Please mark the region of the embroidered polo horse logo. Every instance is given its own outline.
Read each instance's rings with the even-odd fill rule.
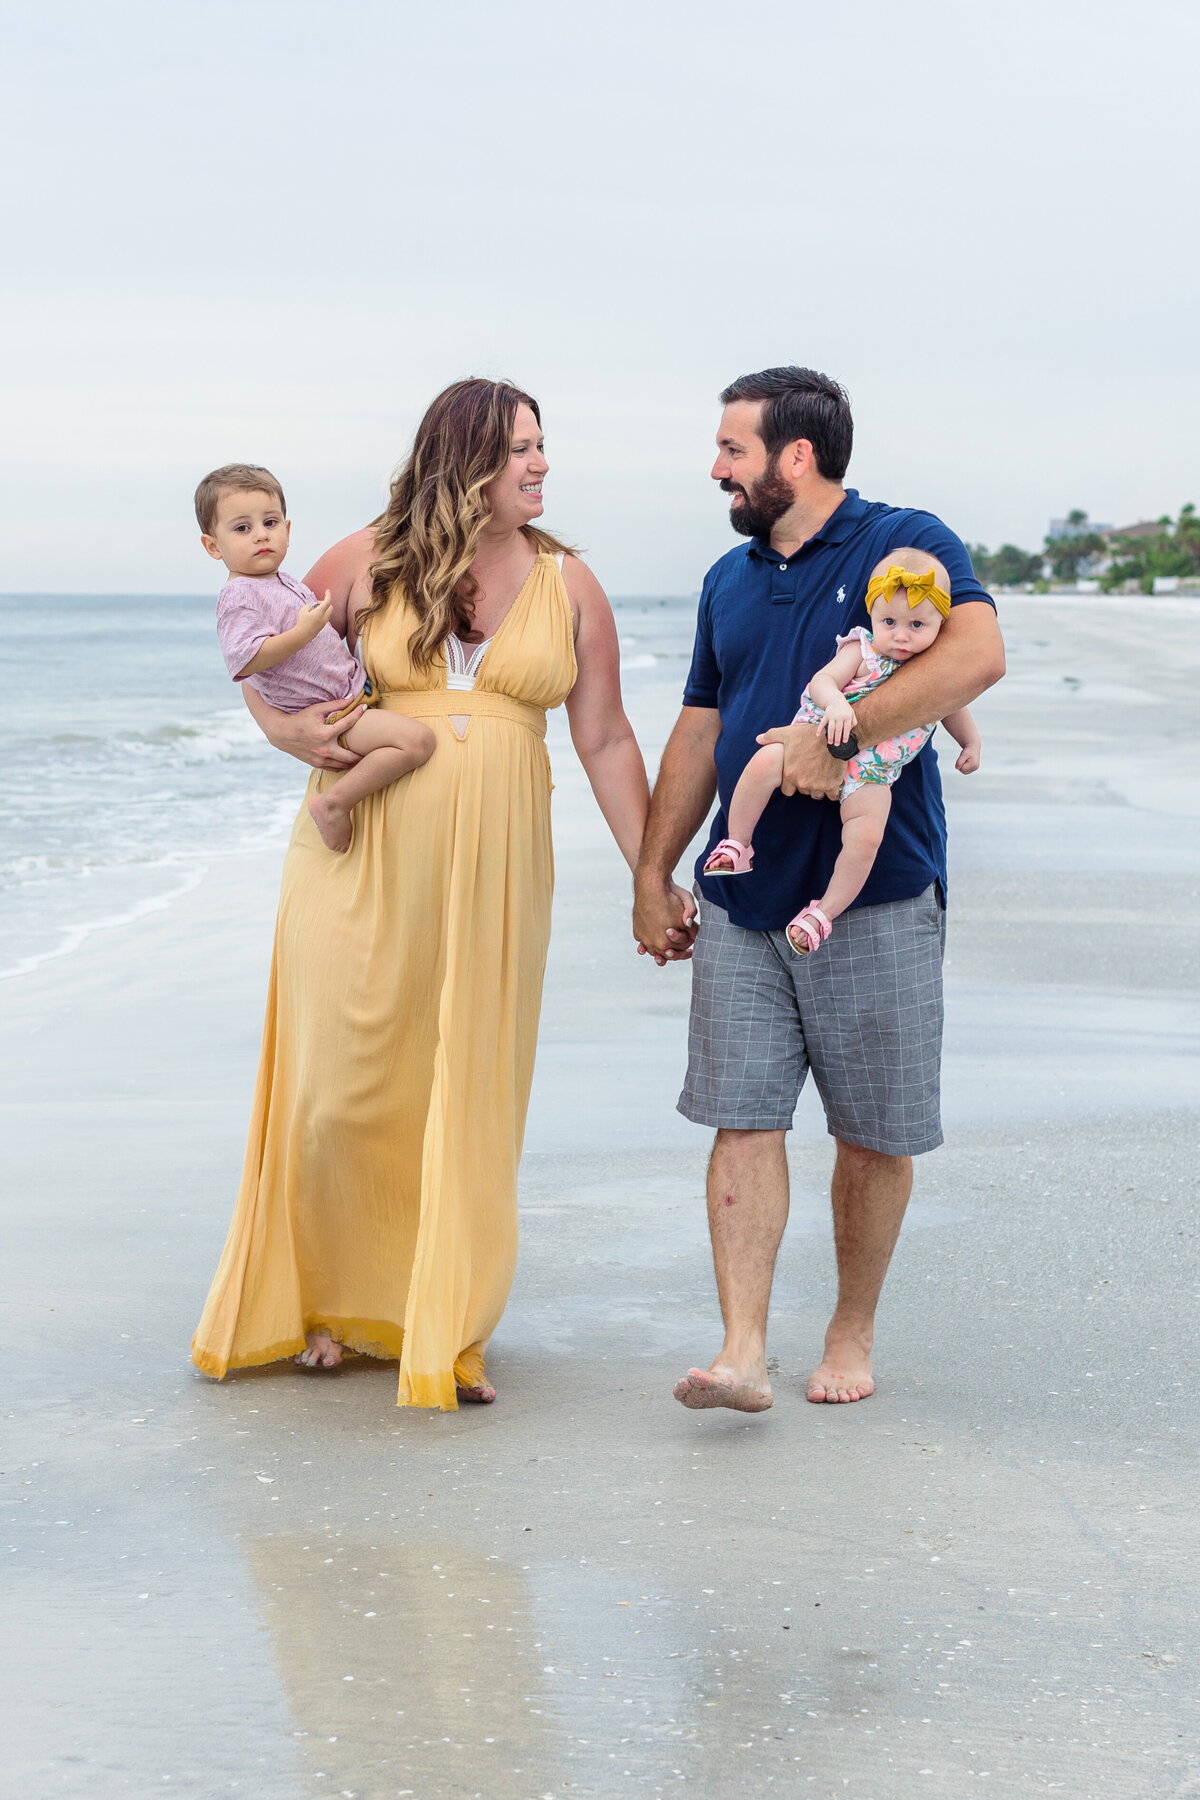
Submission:
[[[837,592],[836,599],[837,604],[842,605],[845,600],[845,590],[844,586],[840,586]]]

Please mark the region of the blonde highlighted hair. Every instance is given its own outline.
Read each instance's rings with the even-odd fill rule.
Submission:
[[[473,628],[473,602],[479,589],[470,572],[482,530],[492,514],[483,490],[503,473],[510,457],[518,405],[528,405],[541,426],[540,411],[534,398],[509,383],[470,378],[452,384],[434,399],[418,427],[409,456],[393,478],[388,506],[374,523],[375,541],[371,575],[371,602],[360,617],[362,624],[392,601],[410,604],[419,619],[408,646],[415,667],[428,670],[436,661],[447,635],[466,636]],[[527,525],[524,532],[540,553],[558,554],[571,548],[548,533]]]

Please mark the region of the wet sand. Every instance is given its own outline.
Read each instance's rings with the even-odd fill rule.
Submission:
[[[986,749],[980,775],[946,775],[952,838],[945,1149],[925,1159],[881,1311],[877,1396],[853,1407],[811,1407],[802,1398],[831,1300],[827,1139],[815,1097],[804,1096],[791,1143],[795,1201],[774,1295],[775,1409],[758,1418],[684,1412],[670,1384],[719,1341],[702,1208],[706,1135],[673,1112],[684,1059],[688,973],[635,958],[628,937],[626,880],[556,726],[557,922],[522,1182],[523,1250],[516,1291],[488,1360],[499,1403],[449,1416],[396,1411],[394,1366],[356,1362],[330,1378],[277,1368],[210,1384],[189,1367],[186,1347],[219,1252],[240,1167],[278,872],[278,851],[221,864],[177,907],[5,986],[0,1036],[8,1550],[7,1791],[41,1798],[245,1794],[264,1800],[766,1793],[959,1800],[1058,1791],[1073,1800],[1151,1800],[1200,1792],[1197,1644],[1196,1150],[1200,892],[1195,651],[1187,603],[1049,597],[1005,601],[1011,677],[977,707]],[[639,696],[635,722],[653,759],[675,712],[681,670],[667,663]]]

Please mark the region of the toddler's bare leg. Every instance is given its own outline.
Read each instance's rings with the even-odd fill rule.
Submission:
[[[883,837],[890,811],[891,789],[886,785],[869,784],[855,791],[841,805],[842,847],[833,869],[829,886],[818,904],[830,920],[837,918],[859,895],[871,871]]]
[[[338,778],[328,790],[313,796],[307,805],[324,843],[333,851],[346,852],[352,840],[351,810],[360,800],[385,787],[428,760],[436,744],[435,734],[428,725],[404,715],[373,710],[367,712],[344,734],[346,746],[361,756],[361,761]]]
[[[745,766],[731,798],[727,821],[728,836],[740,844],[751,844],[754,830],[769,799],[781,784],[783,768],[783,746],[772,744],[760,748]],[[724,856],[714,866],[718,872],[722,866],[733,867],[730,858]]]

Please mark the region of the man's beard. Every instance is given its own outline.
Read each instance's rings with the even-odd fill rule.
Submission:
[[[795,495],[779,473],[777,458],[771,458],[764,474],[746,489],[729,480],[721,480],[720,487],[727,493],[742,492],[743,504],[730,508],[730,523],[737,532],[746,536],[769,537],[772,527],[794,503]]]

